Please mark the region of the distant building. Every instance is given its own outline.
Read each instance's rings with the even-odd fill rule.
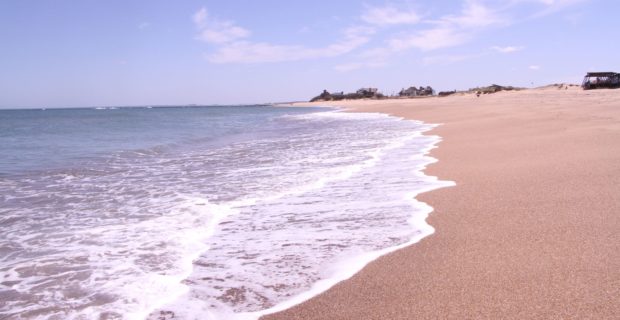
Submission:
[[[434,94],[434,90],[429,86],[425,87],[420,86],[419,88],[412,86],[407,89],[403,89],[399,92],[399,96],[404,97],[428,96],[430,96]]]
[[[364,97],[371,98],[369,97],[373,97],[378,94],[378,89],[376,88],[360,88],[356,93]]]
[[[335,99],[344,99],[344,97],[345,95],[343,91],[339,92],[334,92],[330,93],[332,98]]]
[[[311,102],[316,101],[333,101],[349,99],[362,99],[366,98],[377,99],[381,99],[385,97],[384,95],[379,92],[377,88],[362,88],[353,93],[346,93],[346,95],[343,91],[337,92],[329,92],[325,90],[319,95],[315,97],[310,100]]]
[[[582,85],[583,89],[585,90],[603,88],[620,88],[620,73],[610,72],[588,72],[584,78]]]

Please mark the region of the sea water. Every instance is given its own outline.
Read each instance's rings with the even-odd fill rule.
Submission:
[[[213,106],[205,107],[52,109],[44,110],[0,110],[0,319],[173,319],[252,319],[306,300],[351,275],[377,256],[414,242],[434,231],[424,221],[431,208],[414,200],[416,194],[451,184],[425,175],[420,171],[434,160],[424,155],[439,141],[439,137],[424,135],[433,125],[372,113],[348,113],[326,108],[292,108],[265,106]]]

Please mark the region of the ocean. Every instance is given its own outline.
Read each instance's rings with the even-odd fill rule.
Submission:
[[[413,199],[417,194],[452,184],[423,174],[424,167],[435,160],[425,155],[439,142],[440,137],[422,134],[434,125],[374,113],[349,113],[329,108],[255,106],[216,106],[0,110],[0,319],[172,319],[256,319],[261,315],[297,304],[349,277],[378,256],[410,244],[434,232],[424,221],[431,208]]]

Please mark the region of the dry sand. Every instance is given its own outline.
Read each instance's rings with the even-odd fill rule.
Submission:
[[[371,263],[355,276],[307,302],[263,319],[620,319],[620,90],[583,91],[574,87],[567,90],[551,87],[517,92],[502,92],[483,96],[468,95],[420,99],[369,101],[347,101],[336,104],[360,111],[382,112],[444,125],[432,131],[444,139],[431,154],[440,161],[426,169],[427,174],[456,182],[458,186],[430,192],[417,197],[435,208],[428,221],[437,231],[419,243],[385,256]]]

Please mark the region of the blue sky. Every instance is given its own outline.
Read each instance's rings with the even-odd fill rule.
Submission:
[[[429,85],[438,90],[464,89],[493,83],[528,87],[560,82],[579,83],[586,71],[620,71],[620,44],[618,40],[620,0],[432,0],[362,1],[190,0],[186,1],[2,0],[0,6],[0,107],[66,107],[120,105],[233,104],[306,100],[326,89],[330,91],[353,91],[360,87],[378,87],[383,93],[390,94],[409,86]]]

